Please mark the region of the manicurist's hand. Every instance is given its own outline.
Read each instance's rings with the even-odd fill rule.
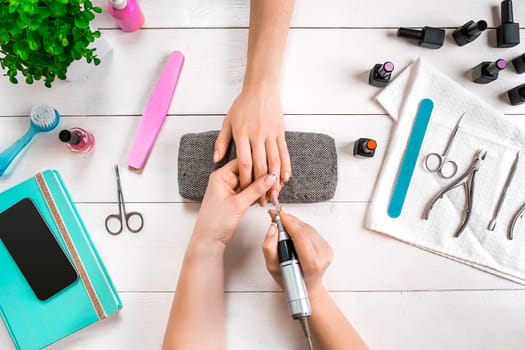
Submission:
[[[316,348],[334,350],[368,350],[367,346],[345,316],[332,299],[322,282],[323,276],[333,257],[333,251],[329,245],[314,228],[295,217],[281,210],[280,215],[283,224],[292,238],[303,273],[307,288],[312,310],[312,314],[308,319],[314,342]],[[277,252],[278,234],[276,224],[272,223],[262,245],[268,271],[282,288],[282,281]],[[270,211],[270,216],[275,217],[275,211]]]
[[[255,180],[268,173],[276,174],[279,178],[265,196],[258,199],[261,205],[266,204],[266,198],[271,200],[277,197],[281,189],[281,182],[287,182],[291,175],[291,168],[290,159],[284,133],[284,125],[278,86],[265,86],[246,86],[241,93],[234,101],[224,120],[221,130],[215,145],[214,162],[220,161],[225,155],[232,137],[235,143],[237,156],[239,163],[240,187],[244,189]]]
[[[281,209],[280,214],[281,220],[293,241],[294,245],[304,276],[310,298],[325,290],[322,282],[324,273],[332,261],[333,255],[332,249],[326,240],[312,227],[294,216],[287,213]],[[267,268],[270,273],[275,280],[281,287],[283,286],[277,252],[278,238],[278,232],[276,224],[272,223],[269,228],[262,246]],[[273,218],[276,212],[271,209],[270,214]]]
[[[239,161],[233,160],[211,174],[208,185],[200,210],[195,227],[194,234],[195,239],[221,242],[226,245],[232,237],[244,214],[248,207],[269,190],[276,182],[277,176],[272,174],[263,174],[254,182],[243,190],[239,192]]]

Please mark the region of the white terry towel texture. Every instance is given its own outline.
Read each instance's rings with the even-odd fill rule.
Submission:
[[[511,166],[519,150],[525,150],[525,128],[496,111],[489,105],[427,63],[419,60],[406,69],[386,88],[377,97],[378,102],[385,108],[396,124],[368,212],[366,223],[367,228],[378,231],[410,244],[525,285],[525,217],[517,222],[513,240],[507,240],[507,230],[514,215],[525,201],[525,153],[522,152],[518,166],[494,231],[487,230]],[[434,101],[434,108],[400,217],[396,219],[388,217],[387,210],[419,104],[424,97]],[[481,149],[487,150],[487,155],[475,177],[473,207],[469,224],[458,239],[453,236],[464,214],[465,190],[459,187],[448,193],[438,201],[430,213],[428,221],[422,219],[423,211],[430,200],[441,190],[469,168],[476,153]],[[449,158],[458,164],[458,173],[454,178],[446,180],[424,169],[424,157],[431,152],[443,154],[451,133],[463,112],[466,112]]]

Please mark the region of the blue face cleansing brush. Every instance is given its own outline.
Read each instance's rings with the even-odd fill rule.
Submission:
[[[59,123],[60,118],[58,112],[48,105],[39,105],[32,108],[30,119],[30,124],[29,128],[25,134],[11,146],[1,153],[0,154],[0,176],[3,176],[5,172],[11,163],[21,151],[25,148],[35,135],[41,132],[47,132],[56,128]]]

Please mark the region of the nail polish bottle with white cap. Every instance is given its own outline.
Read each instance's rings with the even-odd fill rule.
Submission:
[[[127,32],[131,32],[135,31],[139,29],[143,26],[144,22],[144,17],[143,13],[136,0],[108,0],[108,10],[111,15],[116,19],[117,23],[122,30]]]

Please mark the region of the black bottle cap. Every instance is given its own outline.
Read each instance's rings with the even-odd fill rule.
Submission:
[[[445,38],[445,30],[438,28],[430,27],[426,26],[421,29],[399,28],[397,32],[397,36],[402,37],[419,40],[418,45],[425,48],[435,49],[439,49],[443,45]]]
[[[521,74],[525,72],[525,54],[523,54],[517,57],[512,60],[512,63],[515,69],[518,74]]]
[[[357,155],[364,157],[369,158],[373,157],[377,148],[377,143],[375,140],[367,138],[359,138],[354,144],[353,152],[354,156]]]
[[[81,138],[79,135],[68,130],[62,130],[59,134],[59,138],[62,142],[67,143],[72,145],[76,145],[80,143],[81,142]]]
[[[486,21],[482,20],[475,22],[471,20],[463,25],[463,26],[455,30],[452,35],[454,40],[459,46],[463,46],[473,41],[480,36],[483,31],[487,29],[488,26]]]
[[[392,73],[394,69],[394,64],[388,61],[382,64],[375,64],[371,70],[369,74],[369,84],[373,86],[379,87],[383,87],[387,85],[390,81]]]
[[[505,0],[501,2],[501,20],[502,24],[496,28],[497,36],[497,48],[503,48],[514,47],[520,43],[520,32],[519,23],[514,22],[513,14],[512,1],[510,0]]]
[[[525,101],[525,84],[522,84],[508,91],[508,95],[511,105],[516,105],[523,104]]]

